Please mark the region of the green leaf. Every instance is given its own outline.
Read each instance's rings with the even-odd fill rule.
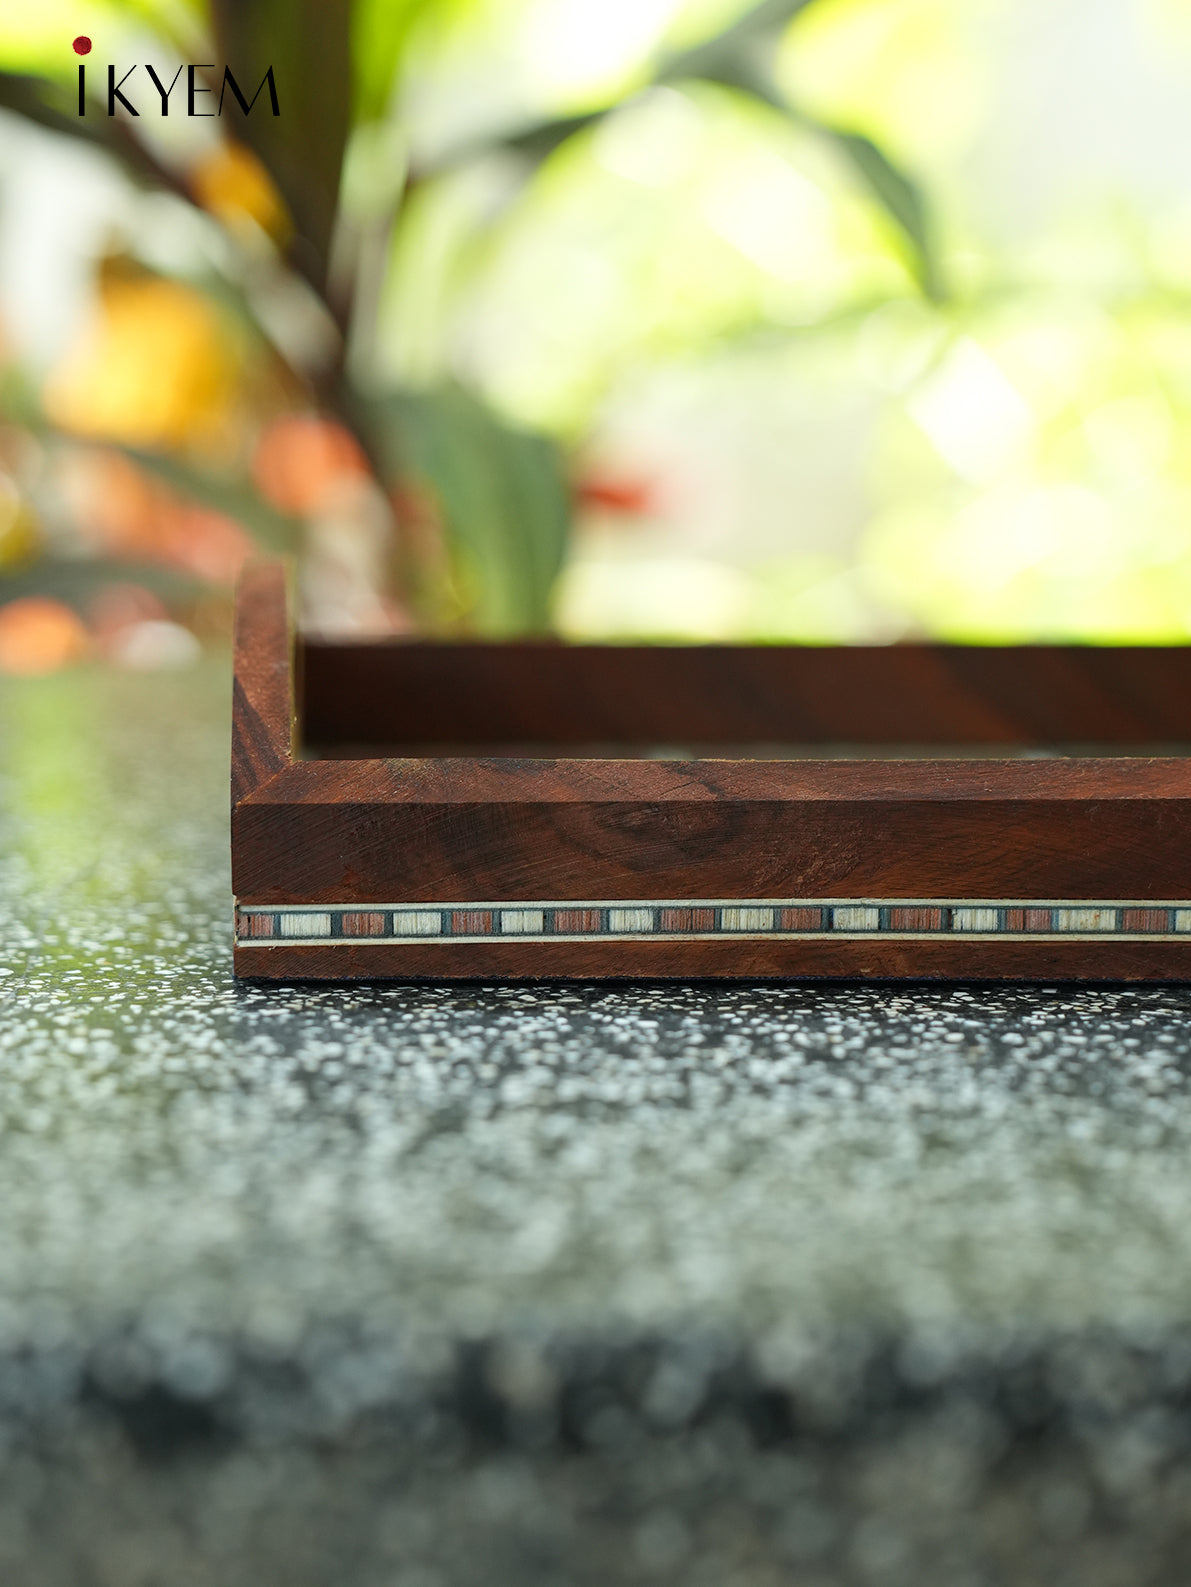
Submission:
[[[270,506],[246,484],[229,477],[198,470],[167,454],[115,444],[112,449],[118,451],[182,496],[221,513],[239,523],[263,550],[293,552],[300,546],[302,529],[300,521]]]
[[[0,604],[29,596],[49,596],[82,611],[106,583],[133,583],[148,589],[167,604],[188,600],[210,588],[199,577],[155,563],[109,558],[63,559],[44,558],[0,574]]]
[[[407,391],[370,402],[362,418],[390,479],[415,477],[431,489],[440,506],[452,556],[474,602],[470,618],[478,630],[499,636],[545,631],[549,628],[551,591],[563,561],[570,524],[570,493],[560,448],[551,438],[508,426],[481,401],[456,384],[426,391]]]
[[[701,43],[671,55],[664,61],[657,74],[658,81],[700,77],[710,81],[729,82],[745,61],[753,70],[760,53],[776,45],[785,26],[814,0],[764,0],[715,36]]]
[[[212,0],[211,10],[216,39],[217,71],[228,65],[250,102],[268,67],[273,67],[280,113],[273,117],[266,87],[245,116],[229,90],[224,97],[221,130],[251,147],[271,174],[293,217],[300,238],[294,248],[294,262],[318,289],[325,291],[351,107],[351,0]]]
[[[775,44],[781,27],[813,0],[768,0],[716,38],[669,60],[658,75],[664,80],[695,79],[711,82],[754,98],[802,126],[810,127],[832,142],[848,160],[902,236],[911,267],[925,295],[937,302],[945,296],[941,272],[933,245],[927,205],[920,187],[868,137],[812,120],[792,106],[777,86],[769,65],[770,48],[762,52],[762,46]]]
[[[0,71],[0,109],[14,113],[48,130],[82,141],[115,157],[132,177],[143,184],[170,190],[189,199],[189,195],[180,179],[160,165],[144,146],[139,143],[123,120],[93,114],[83,117],[77,116],[74,92],[64,90],[60,84],[39,77]]]
[[[758,87],[754,60],[760,40],[770,37],[775,44],[784,24],[813,0],[766,0],[706,42],[666,57],[651,79],[658,83],[685,78],[702,78],[755,93]],[[425,180],[499,148],[521,154],[536,164],[542,162],[570,137],[593,126],[626,102],[623,96],[592,110],[542,119],[467,140],[427,164],[417,165],[414,174],[418,180]],[[784,112],[788,108],[776,98],[769,101]]]
[[[785,26],[815,0],[764,0],[716,36],[664,59],[656,71],[655,82],[705,81],[757,100],[799,126],[811,129],[834,144],[847,159],[900,234],[911,267],[925,295],[937,302],[946,296],[934,247],[927,204],[920,187],[868,137],[809,119],[786,99],[772,75],[771,58]],[[451,150],[429,167],[414,171],[420,181],[500,147],[522,155],[537,165],[572,136],[583,131],[620,106],[614,103],[596,110],[541,121]]]
[[[908,247],[910,261],[925,295],[933,301],[942,301],[945,295],[938,263],[932,244],[927,206],[921,190],[873,141],[863,135],[824,126],[824,131],[850,160],[871,191],[900,230]]]
[[[109,439],[95,440],[65,433],[49,422],[35,394],[24,389],[13,393],[14,400],[0,404],[0,412],[43,440],[54,445],[97,447],[121,454],[184,498],[219,512],[239,523],[265,551],[292,552],[299,547],[303,530],[301,521],[265,503],[247,481],[199,469],[174,455],[155,450],[131,446]]]
[[[246,483],[231,477],[197,469],[169,454],[125,445],[108,440],[95,443],[54,430],[34,402],[26,402],[20,412],[20,422],[35,435],[55,443],[96,445],[124,456],[184,498],[217,511],[234,520],[251,535],[261,549],[279,552],[295,552],[300,545],[303,527],[300,521],[270,506]]]
[[[538,122],[512,133],[501,140],[501,146],[536,163],[544,161],[557,148],[575,134],[592,126],[618,107],[614,105],[607,108]]]
[[[352,50],[355,90],[355,112],[357,120],[364,122],[378,120],[388,113],[406,49],[413,34],[426,22],[452,22],[475,5],[475,0],[355,0],[352,28]]]

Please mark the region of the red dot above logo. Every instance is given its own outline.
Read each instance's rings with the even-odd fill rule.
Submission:
[[[72,47],[75,53],[81,56],[89,54],[92,48],[92,40],[87,36],[81,35],[74,38]]]

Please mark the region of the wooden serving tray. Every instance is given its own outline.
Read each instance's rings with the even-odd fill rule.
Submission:
[[[294,643],[282,566],[260,563],[244,574],[237,600],[232,766],[232,845],[236,974],[253,978],[578,978],[823,977],[1148,980],[1189,978],[1191,970],[1191,647],[575,647],[551,643]],[[1029,759],[1040,745],[1070,753]]]

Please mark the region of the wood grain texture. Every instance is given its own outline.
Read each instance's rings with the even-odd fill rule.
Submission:
[[[235,892],[246,903],[565,898],[962,897],[1164,898],[1191,896],[1191,768],[1181,761],[891,763],[429,762],[297,763],[237,807]]]
[[[233,695],[231,785],[233,806],[290,764],[295,738],[295,701],[292,630],[288,607],[285,569],[279,562],[251,563],[241,575],[236,594],[233,662]]]
[[[546,643],[453,645],[397,642],[377,645],[307,644],[302,709],[305,735],[317,745],[558,744],[730,745],[736,743],[895,745],[1171,745],[1191,742],[1191,647],[967,646],[915,644],[873,647],[761,646],[574,646]]]
[[[270,948],[241,943],[235,950],[236,975],[250,978],[305,979],[384,978],[451,980],[486,979],[680,979],[722,978],[1030,980],[1184,980],[1191,976],[1191,942],[1055,942],[825,940],[722,942],[704,939],[689,943],[637,941],[608,944],[564,941],[527,946],[505,941],[459,944],[420,942],[397,946],[361,943],[345,947],[286,945]]]

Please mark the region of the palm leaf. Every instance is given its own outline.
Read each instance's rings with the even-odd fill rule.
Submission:
[[[549,626],[551,590],[563,560],[570,523],[570,496],[561,451],[551,438],[504,424],[482,401],[455,384],[427,391],[406,391],[370,402],[362,413],[362,426],[371,434],[389,480],[415,477],[430,489],[437,501],[460,582],[472,599],[471,620],[480,631],[500,635],[545,631]]]
[[[901,237],[910,266],[926,296],[938,301],[945,295],[925,196],[917,183],[868,137],[806,117],[778,88],[769,63],[784,27],[814,0],[765,0],[715,37],[665,58],[654,73],[654,83],[705,81],[759,101],[801,127],[808,127],[830,142],[846,158]],[[415,169],[415,180],[424,180],[490,151],[494,144],[525,157],[533,166],[542,162],[571,137],[584,131],[620,106],[618,101],[592,111],[567,116],[546,118],[483,140],[472,141],[444,154],[433,165]]]
[[[281,114],[273,116],[265,92],[246,116],[228,92],[223,109],[224,128],[252,148],[272,176],[294,219],[299,239],[294,248],[294,262],[323,293],[327,290],[331,246],[338,205],[340,179],[351,114],[351,0],[211,0],[217,59],[229,63],[246,96],[251,98],[268,67],[273,66]]]

